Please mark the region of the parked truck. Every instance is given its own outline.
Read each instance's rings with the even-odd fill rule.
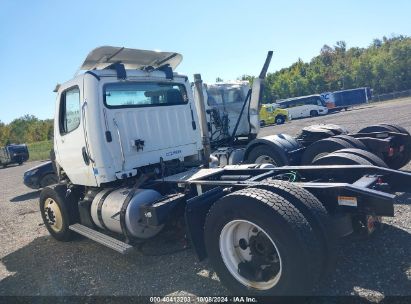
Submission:
[[[394,216],[395,191],[409,191],[411,173],[392,169],[374,153],[358,148],[335,151],[336,145],[347,146],[349,142],[379,151],[381,157],[397,161],[397,166],[409,161],[411,154],[409,148],[411,137],[405,129],[394,125],[375,125],[349,136],[344,128],[330,125],[307,128],[296,138],[281,134],[258,139],[258,106],[270,56],[245,97],[238,119],[232,130],[220,138],[210,141],[201,76],[195,75],[193,88],[186,76],[173,72],[183,57],[175,52],[160,52],[114,47],[100,47],[89,53],[81,68],[83,72],[57,87],[54,135],[55,165],[59,180],[58,185],[45,187],[40,194],[40,210],[46,227],[53,237],[61,241],[70,241],[76,232],[121,253],[133,251],[133,245],[155,237],[167,229],[177,229],[183,222],[186,235],[200,260],[209,259],[221,282],[235,294],[264,295],[299,295],[309,293],[313,285],[333,267],[337,237],[347,236],[359,227],[371,233],[380,216]],[[236,132],[244,114],[249,132]],[[265,153],[271,155],[273,162],[261,160]],[[300,165],[306,152],[305,160],[315,165]],[[317,144],[317,149],[308,149]]]
[[[20,165],[24,162],[28,160],[29,156],[27,145],[23,144],[9,144],[4,147],[0,147],[0,165],[4,168],[11,164],[16,163]]]
[[[350,107],[360,104],[368,103],[372,97],[371,93],[371,89],[367,87],[361,87],[363,88],[358,88],[346,90],[342,90],[333,92],[329,92],[321,94],[326,103],[327,107],[330,112],[339,111],[343,109],[347,110]]]
[[[291,116],[288,111],[289,110],[283,109],[281,109],[277,103],[273,103],[271,104],[265,104],[261,105],[259,119],[260,117],[260,124],[261,126],[265,126],[270,124],[274,124],[274,123],[278,125],[283,124],[288,121],[291,120]]]

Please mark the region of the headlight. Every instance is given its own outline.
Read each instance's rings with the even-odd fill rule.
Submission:
[[[26,174],[23,175],[27,176],[31,176],[37,173],[38,171],[38,169],[33,169],[35,170],[31,170],[24,173]]]

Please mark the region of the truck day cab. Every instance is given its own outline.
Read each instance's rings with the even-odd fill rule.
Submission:
[[[59,184],[43,188],[40,197],[40,208],[45,225],[52,236],[61,241],[69,241],[76,232],[122,253],[132,250],[134,244],[155,237],[165,229],[172,229],[175,219],[182,220],[191,245],[201,260],[208,258],[223,284],[234,293],[258,296],[268,295],[307,294],[332,265],[336,239],[349,234],[360,224],[369,232],[379,216],[393,216],[394,191],[408,191],[411,174],[388,168],[384,161],[392,160],[391,166],[400,166],[411,158],[409,133],[397,126],[377,125],[350,137],[338,125],[307,128],[298,139],[282,134],[256,139],[259,126],[258,109],[261,89],[269,61],[246,95],[240,114],[233,129],[214,140],[210,139],[201,78],[196,74],[194,85],[196,100],[187,77],[173,72],[183,57],[178,53],[148,51],[114,47],[100,47],[90,53],[81,67],[83,72],[57,88],[54,136],[55,164],[59,178]],[[378,146],[381,159],[374,154],[349,145],[361,146],[361,139],[370,147]],[[245,132],[236,132],[244,114],[248,125]],[[265,164],[246,164],[258,159],[262,163],[268,155],[272,160]],[[310,165],[300,166],[305,151],[309,152],[304,158]],[[348,151],[335,151],[335,147],[352,147]]]

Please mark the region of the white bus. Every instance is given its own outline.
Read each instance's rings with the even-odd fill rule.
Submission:
[[[320,115],[324,115],[328,113],[328,110],[324,101],[319,94],[313,95],[297,97],[287,99],[283,100],[277,102],[282,109],[287,109],[292,119],[298,118],[309,117],[314,117]]]

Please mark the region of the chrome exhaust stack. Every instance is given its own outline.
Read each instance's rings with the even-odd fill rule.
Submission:
[[[264,65],[260,73],[259,77],[253,80],[252,91],[250,100],[249,115],[250,131],[250,135],[254,135],[257,136],[260,128],[259,113],[260,105],[261,105],[264,88],[265,79],[269,65],[272,59],[273,51],[269,51],[266,58]]]
[[[200,130],[203,148],[203,162],[205,167],[209,167],[211,148],[208,125],[206,115],[205,103],[204,99],[203,90],[203,83],[200,74],[194,74],[194,85],[196,93],[197,98],[196,99],[199,119],[200,125]]]

